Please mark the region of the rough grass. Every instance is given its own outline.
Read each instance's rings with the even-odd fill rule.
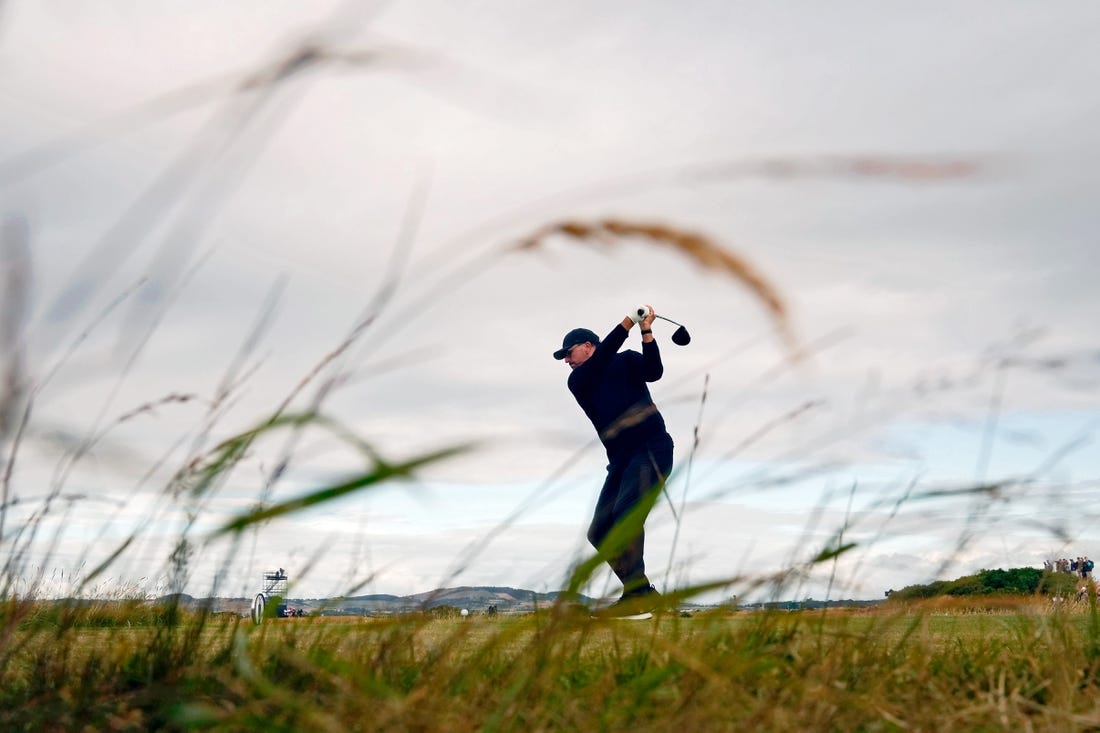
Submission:
[[[79,622],[78,613],[52,627],[42,623],[12,630],[6,638],[0,682],[0,727],[5,730],[446,730],[450,731],[517,730],[1074,730],[1100,727],[1097,618],[1091,610],[1041,612],[1024,604],[1012,612],[982,613],[904,605],[857,612],[710,613],[645,622],[599,621],[556,610],[516,617],[362,619],[334,618],[276,620],[255,628],[246,621],[183,614],[160,622],[107,627]]]

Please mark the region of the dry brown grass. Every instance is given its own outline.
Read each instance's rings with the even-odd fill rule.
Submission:
[[[711,238],[696,232],[660,224],[634,222],[617,219],[605,219],[594,222],[567,220],[545,225],[515,244],[514,250],[527,251],[539,248],[552,236],[559,235],[575,241],[615,245],[626,239],[636,238],[652,244],[666,246],[683,255],[703,269],[730,277],[747,288],[764,306],[793,359],[799,358],[800,350],[789,319],[789,310],[777,287],[743,256],[733,251]]]
[[[906,602],[904,606],[910,614],[941,614],[1004,613],[1015,614],[1050,609],[1050,598],[1043,596],[1039,597],[1012,595],[975,595],[973,596],[943,596]]]

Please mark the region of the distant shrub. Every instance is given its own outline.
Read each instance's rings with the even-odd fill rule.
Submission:
[[[457,618],[461,616],[461,609],[452,605],[440,605],[429,608],[425,612],[427,616],[434,618]]]
[[[924,599],[942,596],[966,596],[1003,594],[1022,595],[1045,594],[1063,595],[1074,590],[1079,580],[1075,575],[1051,573],[1035,568],[1025,567],[1009,569],[984,569],[974,575],[964,576],[951,581],[937,581],[927,584],[913,585],[891,592],[890,599],[897,601]]]
[[[1017,568],[1009,570],[994,569],[981,571],[978,576],[981,586],[986,590],[1030,594],[1038,591],[1042,579],[1043,571],[1036,568]]]

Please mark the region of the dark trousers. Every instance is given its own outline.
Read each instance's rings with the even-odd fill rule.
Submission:
[[[671,437],[664,440],[655,441],[630,454],[612,460],[607,469],[608,473],[597,502],[593,518],[587,534],[588,541],[598,550],[606,553],[608,562],[627,592],[650,583],[645,574],[644,553],[644,522],[672,468],[673,462],[673,446]],[[620,532],[611,536],[616,526],[620,527]]]

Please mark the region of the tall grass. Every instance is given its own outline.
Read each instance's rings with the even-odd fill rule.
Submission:
[[[7,730],[73,729],[344,730],[797,730],[1087,730],[1100,724],[1094,615],[1038,612],[1023,604],[1004,616],[895,608],[868,612],[713,612],[688,618],[672,615],[648,622],[599,621],[572,614],[565,605],[522,617],[351,619],[298,619],[256,626],[184,613],[172,618],[120,613],[111,627],[101,626],[96,613],[69,612],[51,620],[25,618],[6,646],[17,645],[0,674],[0,721]],[[4,618],[10,622],[15,608],[9,603]]]

